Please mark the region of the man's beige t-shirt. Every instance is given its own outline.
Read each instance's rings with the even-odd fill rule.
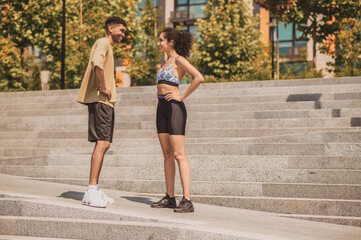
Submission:
[[[77,98],[77,102],[85,104],[90,103],[97,102],[101,102],[110,106],[114,108],[116,100],[116,89],[114,75],[114,62],[112,46],[107,38],[101,38],[96,41],[91,50],[89,62]],[[96,76],[95,70],[96,65],[104,71],[104,76],[106,88],[110,90],[112,95],[109,101],[107,95],[97,90],[100,86],[99,81]]]

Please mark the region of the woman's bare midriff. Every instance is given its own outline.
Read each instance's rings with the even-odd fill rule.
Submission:
[[[174,92],[178,91],[178,87],[177,86],[173,86],[165,84],[157,84],[157,91],[159,95],[164,95],[168,92]]]

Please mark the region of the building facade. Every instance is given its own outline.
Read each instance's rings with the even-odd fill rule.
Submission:
[[[182,24],[182,29],[189,31],[197,37],[197,27],[195,24],[198,19],[203,17],[203,13],[202,8],[207,4],[208,0],[153,0],[159,8],[161,12],[161,16],[160,23],[169,26],[175,27]],[[279,24],[279,39],[280,55],[282,63],[298,63],[308,61],[312,61],[312,40],[307,41],[300,39],[302,33],[297,30],[296,24],[288,24],[281,22]],[[276,40],[275,20],[270,15],[268,11],[260,7],[251,0],[246,0],[250,6],[250,9],[254,15],[259,14],[259,23],[258,27],[262,34],[262,38],[263,42],[275,48]],[[316,57],[317,61],[316,66],[318,70],[326,68],[326,63],[333,60],[330,56],[319,53],[318,51]],[[324,75],[330,74],[325,71]]]

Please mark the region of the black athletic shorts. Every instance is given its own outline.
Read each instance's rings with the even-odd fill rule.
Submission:
[[[159,98],[158,101],[156,120],[157,130],[158,134],[163,133],[167,133],[170,135],[185,135],[187,112],[184,103],[173,100],[169,101]]]
[[[114,126],[114,108],[106,104],[98,102],[88,104],[89,119],[88,124],[88,141],[92,142],[96,142],[99,140],[112,142]]]

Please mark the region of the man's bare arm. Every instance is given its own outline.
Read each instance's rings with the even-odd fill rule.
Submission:
[[[95,67],[95,71],[97,78],[99,82],[99,91],[107,95],[109,100],[111,100],[111,92],[108,88],[107,90],[104,77],[104,72],[100,67],[96,66]]]

